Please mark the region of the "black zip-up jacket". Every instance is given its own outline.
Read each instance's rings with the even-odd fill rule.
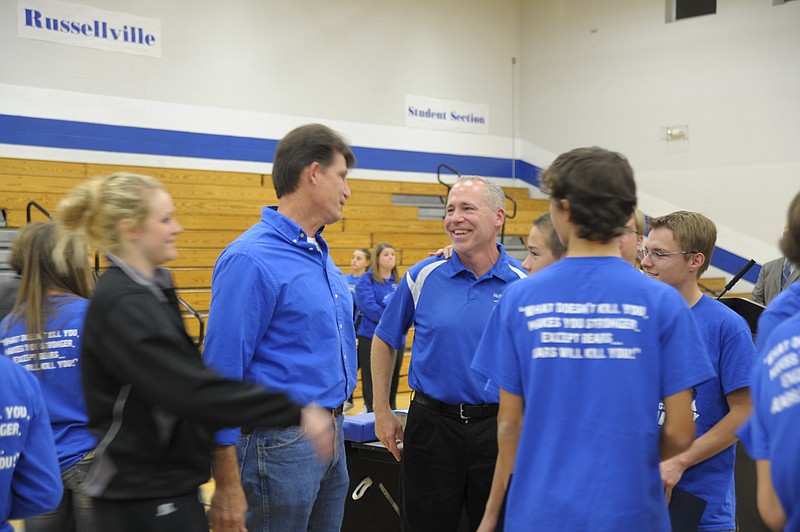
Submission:
[[[300,407],[281,393],[270,393],[259,387],[225,379],[204,366],[198,350],[185,331],[169,273],[160,268],[163,288],[144,278],[129,266],[116,260],[120,267],[111,267],[100,279],[88,310],[82,345],[83,381],[91,429],[99,440],[92,471],[84,487],[90,496],[116,500],[171,497],[192,493],[210,477],[211,438],[215,430],[227,426],[264,426],[285,427],[300,424]]]

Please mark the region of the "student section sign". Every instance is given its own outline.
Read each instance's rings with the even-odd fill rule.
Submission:
[[[406,95],[405,100],[406,126],[430,129],[437,129],[488,135],[488,105],[438,99],[420,96]]]
[[[18,35],[22,38],[41,40],[73,46],[87,47],[116,52],[161,58],[161,21],[130,14],[99,9],[93,7],[47,0],[18,0]]]

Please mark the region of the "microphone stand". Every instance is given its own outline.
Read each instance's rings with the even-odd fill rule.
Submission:
[[[746,265],[737,273],[725,287],[723,291],[719,295],[716,299],[718,300],[736,284],[755,264],[757,262],[753,259],[750,259]]]

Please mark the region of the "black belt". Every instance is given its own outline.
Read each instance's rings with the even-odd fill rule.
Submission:
[[[331,409],[332,408],[325,408],[323,409],[330,413],[332,417],[336,417],[342,414],[344,405],[340,405],[339,407]],[[246,434],[250,434],[259,427],[243,426],[241,429],[241,433]]]
[[[426,407],[436,410],[442,414],[463,419],[479,418],[497,416],[499,407],[499,404],[483,404],[479,405],[465,404],[447,404],[435,399],[424,393],[419,391],[415,391],[413,401],[418,403]]]

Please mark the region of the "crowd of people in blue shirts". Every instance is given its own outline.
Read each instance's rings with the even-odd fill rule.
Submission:
[[[25,519],[25,531],[86,530],[334,530],[341,526],[348,483],[341,418],[361,367],[365,411],[376,413],[376,435],[403,465],[407,526],[416,530],[457,528],[463,505],[473,530],[670,530],[669,505],[701,503],[697,530],[735,530],[734,445],[739,437],[757,462],[759,511],[770,528],[800,531],[800,283],[787,284],[761,315],[756,345],[743,318],[698,290],[697,279],[708,269],[716,238],[716,226],[703,214],[681,211],[650,219],[647,240],[631,167],[622,155],[598,148],[582,148],[560,155],[540,178],[550,198],[549,213],[533,221],[524,263],[508,257],[495,236],[505,216],[500,188],[482,177],[461,178],[449,194],[444,225],[453,246],[398,275],[396,250],[387,242],[355,250],[348,277],[334,265],[321,231],[340,218],[350,192],[346,177],[356,160],[344,140],[329,128],[315,124],[294,129],[278,144],[272,174],[280,205],[263,209],[262,219],[226,248],[214,268],[208,339],[202,355],[184,329],[170,272],[161,265],[175,259],[181,226],[171,198],[159,180],[123,172],[87,181],[68,193],[59,206],[56,221],[30,224],[21,230],[12,252],[22,274],[15,304],[0,324],[0,532],[11,531],[10,519]],[[409,380],[415,394],[405,431],[392,415],[407,330],[416,325]],[[789,264],[800,265],[800,193],[791,202],[781,248]],[[90,249],[105,253],[109,267],[96,283],[89,262]],[[197,496],[212,472],[216,488],[208,514]],[[436,468],[445,463],[476,478],[442,480]]]

